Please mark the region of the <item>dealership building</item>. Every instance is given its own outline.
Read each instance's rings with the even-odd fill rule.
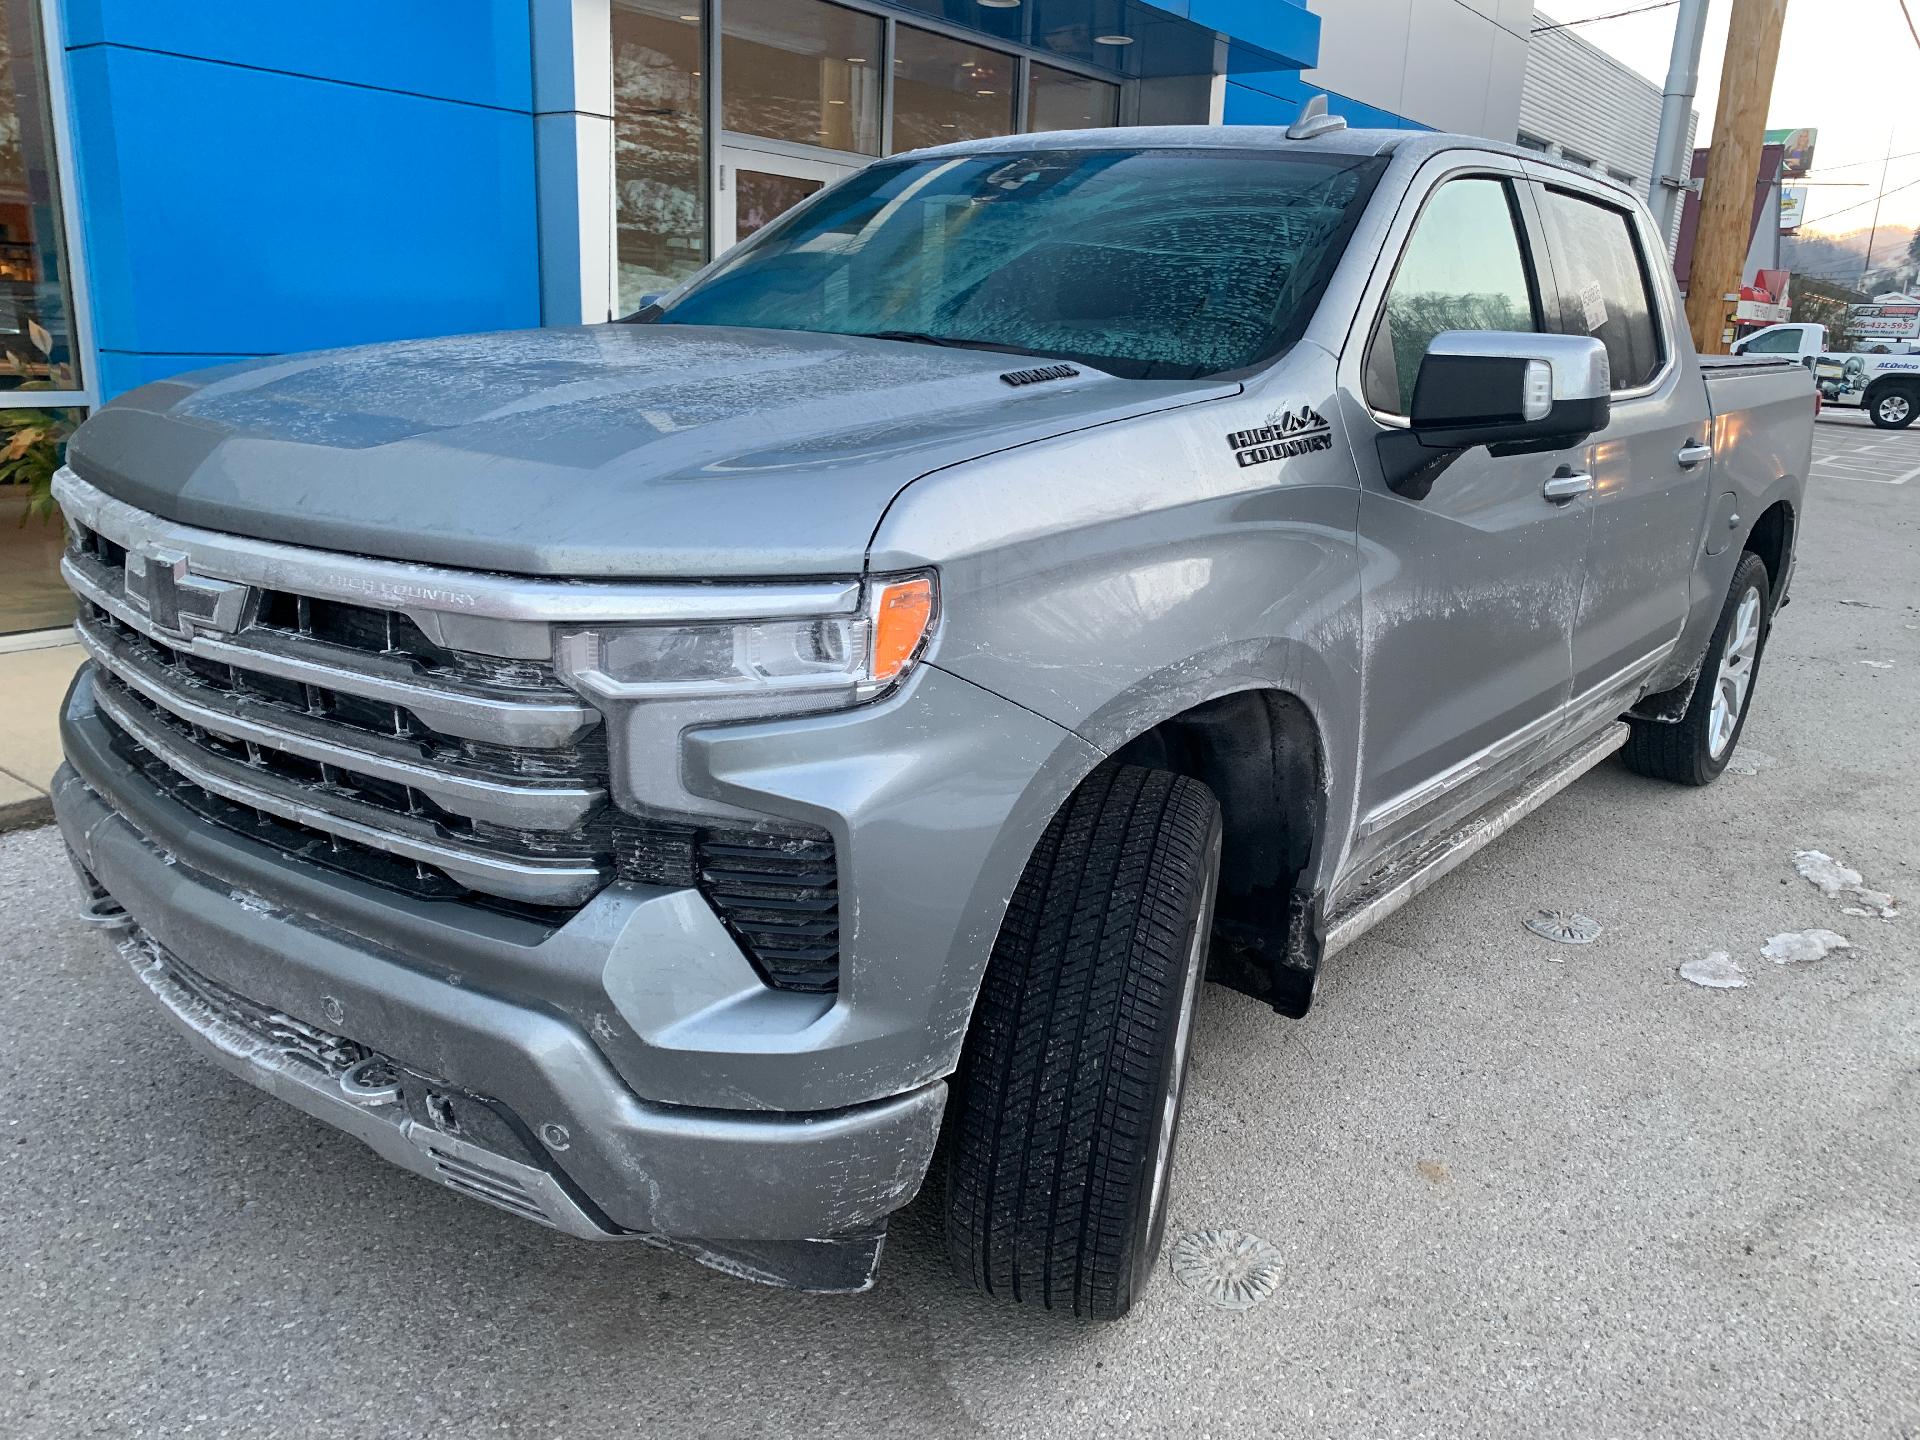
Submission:
[[[1048,0],[271,0],[0,0],[0,264],[8,284],[0,331],[9,430],[55,435],[94,405],[152,379],[237,359],[400,337],[602,320],[629,310],[818,188],[880,156],[969,137],[1135,123],[1288,123],[1317,91],[1354,125],[1450,129],[1515,140],[1536,19],[1528,0],[1313,0]],[[0,482],[0,636],[62,623],[65,603],[52,572],[59,527],[18,519],[34,487],[18,456]]]

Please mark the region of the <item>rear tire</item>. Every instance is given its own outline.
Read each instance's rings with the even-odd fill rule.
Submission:
[[[1743,553],[1683,719],[1675,724],[1629,718],[1631,734],[1621,754],[1628,767],[1645,776],[1693,786],[1705,786],[1721,774],[1737,747],[1750,706],[1771,618],[1770,582],[1766,566],[1757,555]]]
[[[1878,428],[1903,429],[1911,426],[1920,414],[1920,393],[1905,387],[1895,387],[1876,392],[1867,406],[1872,423]]]
[[[1107,766],[1093,773],[1049,824],[1014,894],[994,949],[954,1089],[945,1221],[949,1252],[958,1274],[993,1297],[1106,1321],[1124,1317],[1149,1278],[1161,1245],[1191,1024],[1205,967],[1222,843],[1220,809],[1211,791],[1197,780],[1134,766]]]

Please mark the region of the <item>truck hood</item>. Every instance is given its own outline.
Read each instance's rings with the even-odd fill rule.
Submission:
[[[1049,362],[1011,355],[848,337],[734,328],[610,324],[387,344],[225,366],[147,385],[105,406],[73,436],[68,462],[82,478],[124,501],[178,522],[265,539],[425,563],[545,576],[682,578],[857,573],[885,508],[913,480],[936,469],[1062,433],[1237,393],[1234,383],[1124,380],[1079,365],[1077,377],[1020,385],[1001,376]]]

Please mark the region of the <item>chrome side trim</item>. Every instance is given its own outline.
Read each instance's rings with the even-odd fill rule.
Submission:
[[[1492,769],[1548,732],[1564,718],[1565,710],[1561,707],[1531,722],[1400,795],[1378,806],[1363,818],[1360,828],[1361,835],[1370,835],[1386,828]]]
[[[1529,815],[1625,744],[1630,727],[1617,721],[1565,757],[1513,796],[1396,866],[1392,866],[1362,886],[1352,900],[1336,910],[1328,926],[1321,956],[1328,956],[1350,944]]]
[[[64,466],[53,479],[54,494],[66,516],[130,550],[157,546],[187,551],[197,572],[257,586],[405,613],[439,642],[442,617],[539,624],[766,619],[850,613],[858,608],[861,587],[857,579],[791,583],[743,584],[579,582],[460,571],[258,540],[170,522],[111,497]],[[464,639],[452,648],[479,649]]]
[[[608,877],[588,858],[560,856],[548,861],[510,858],[442,837],[430,822],[369,806],[341,795],[327,794],[323,806],[317,791],[277,781],[243,764],[230,762],[182,744],[139,715],[107,686],[95,685],[94,698],[98,709],[156,758],[194,784],[225,799],[285,820],[431,866],[471,889],[525,903],[555,906],[581,905],[604,887]]]
[[[454,814],[520,829],[568,831],[580,823],[605,796],[603,788],[548,784],[530,778],[503,783],[419,758],[415,747],[389,737],[359,733],[257,700],[182,681],[136,653],[122,640],[102,634],[83,618],[75,627],[84,650],[106,671],[130,689],[179,718],[233,740],[255,743],[321,764],[412,787]],[[356,743],[342,743],[334,737],[349,737]]]
[[[584,703],[562,699],[507,699],[444,683],[424,684],[409,667],[373,654],[340,653],[355,669],[323,660],[327,647],[287,635],[273,651],[250,642],[201,634],[188,637],[160,633],[149,618],[127,603],[120,592],[93,572],[98,568],[67,553],[60,562],[63,579],[74,592],[138,632],[178,652],[275,677],[404,707],[431,729],[451,736],[527,748],[556,748],[573,742],[600,722],[600,711]]]
[[[1616,691],[1623,691],[1657,667],[1671,652],[1677,640],[1667,642],[1590,687],[1554,711],[1531,722],[1421,784],[1377,806],[1360,821],[1359,833],[1363,836],[1376,833],[1494,769],[1548,731],[1591,708],[1596,700]]]

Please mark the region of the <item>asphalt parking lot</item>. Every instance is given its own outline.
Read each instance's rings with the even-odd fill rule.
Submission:
[[[1877,432],[1850,415],[1822,422],[1794,594],[1767,651],[1740,768],[1703,792],[1663,787],[1606,764],[1337,960],[1313,1015],[1293,1024],[1225,991],[1204,997],[1169,1234],[1226,1226],[1265,1238],[1284,1262],[1272,1298],[1239,1314],[1212,1307],[1164,1273],[1129,1323],[1097,1330],[998,1308],[959,1290],[946,1274],[933,1205],[919,1202],[896,1224],[877,1288],[861,1297],[815,1298],[753,1288],[657,1252],[568,1242],[438,1190],[193,1059],[99,939],[70,919],[74,888],[51,829],[0,837],[0,1218],[0,1433],[9,1437],[158,1436],[1312,1435],[1317,1436],[1920,1436],[1920,618],[1920,432]],[[1853,914],[1795,873],[1800,850],[1823,850],[1907,904],[1899,919]],[[1521,929],[1539,907],[1584,911],[1604,927],[1593,945],[1560,948]],[[1816,927],[1839,931],[1851,948],[1784,966],[1761,956],[1769,937]],[[1745,970],[1744,989],[1703,989],[1676,971],[1717,949]]]

